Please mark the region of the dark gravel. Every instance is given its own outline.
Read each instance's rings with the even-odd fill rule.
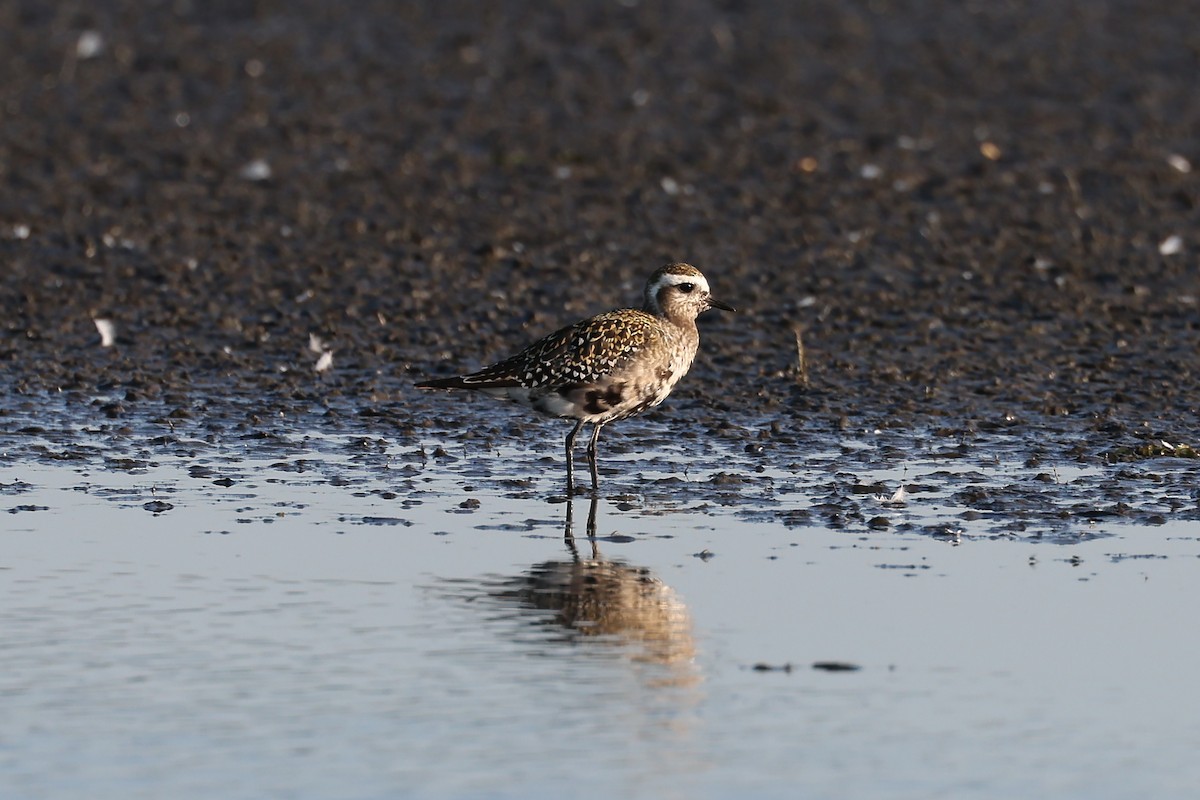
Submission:
[[[1147,442],[1197,440],[1200,181],[1200,4],[1193,2],[505,2],[183,2],[0,3],[0,360],[6,407],[26,406],[62,390],[70,403],[101,404],[108,416],[233,417],[246,427],[280,414],[378,414],[391,429],[471,417],[482,407],[412,390],[419,377],[477,367],[570,320],[637,300],[644,277],[669,259],[696,263],[739,314],[705,316],[701,359],[660,415],[768,427],[777,439],[879,426],[969,437],[990,429],[1024,432],[1035,446],[1090,459]],[[317,375],[310,333],[334,350],[333,369]],[[101,349],[93,318],[115,322],[117,345]],[[795,330],[803,331],[809,384],[798,382]]]

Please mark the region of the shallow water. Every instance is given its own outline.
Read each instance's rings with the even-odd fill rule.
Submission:
[[[9,439],[0,467],[4,519],[0,667],[0,783],[13,798],[402,797],[1068,796],[1072,797],[1189,796],[1199,780],[1194,678],[1200,669],[1186,608],[1200,571],[1200,529],[1184,518],[1152,526],[1108,517],[1032,522],[1019,532],[986,515],[964,514],[963,485],[998,495],[1030,485],[1060,487],[1059,508],[1109,482],[1118,467],[1020,464],[1000,459],[879,459],[880,442],[860,438],[827,448],[796,468],[764,465],[751,484],[711,482],[755,455],[717,449],[682,476],[670,468],[687,446],[606,465],[615,490],[596,505],[596,539],[588,540],[588,502],[571,503],[573,539],[563,539],[568,507],[556,493],[562,470],[549,447],[435,453],[442,437],[397,445],[341,433],[278,434],[269,445],[203,446],[185,430],[157,449],[125,430],[124,462],[99,453],[112,445],[91,428],[98,452],[72,459],[47,431]],[[858,509],[833,528],[819,510],[834,495]],[[914,489],[901,504],[888,503],[901,483]],[[872,515],[890,518],[884,529],[866,524]]]

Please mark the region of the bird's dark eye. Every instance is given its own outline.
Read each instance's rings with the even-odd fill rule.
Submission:
[[[678,284],[678,288],[681,292],[686,293],[690,293],[695,289],[695,284],[689,283],[682,283]]]

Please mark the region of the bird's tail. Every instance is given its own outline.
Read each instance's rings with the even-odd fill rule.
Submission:
[[[439,389],[468,388],[461,376],[455,376],[446,378],[439,378],[420,382],[414,385],[416,388],[429,389]]]

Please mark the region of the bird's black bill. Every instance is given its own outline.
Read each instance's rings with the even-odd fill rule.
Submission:
[[[731,312],[737,311],[735,308],[721,301],[708,297],[708,307]]]

